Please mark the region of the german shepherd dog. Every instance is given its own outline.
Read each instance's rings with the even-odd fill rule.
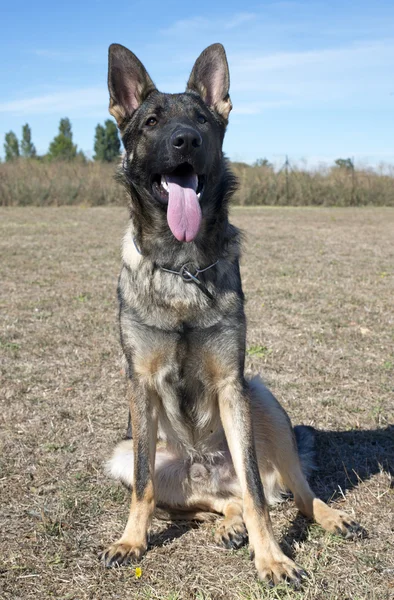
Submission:
[[[259,577],[277,583],[284,579],[298,586],[305,572],[283,553],[273,535],[268,506],[289,489],[300,511],[331,532],[353,538],[360,527],[344,513],[329,507],[313,493],[306,478],[311,456],[313,433],[307,428],[292,428],[288,415],[259,379],[246,380],[244,373],[246,326],[239,264],[240,231],[228,222],[228,202],[237,185],[221,149],[231,107],[228,66],[223,45],[213,44],[202,52],[193,68],[184,94],[159,93],[140,60],[125,47],[115,44],[109,48],[109,72],[110,112],[117,122],[126,152],[119,171],[130,198],[130,223],[123,242],[123,262],[118,285],[121,340],[128,378],[131,422],[128,439],[119,444],[107,466],[110,474],[132,488],[130,513],[123,535],[103,553],[103,562],[109,567],[140,560],[147,548],[147,531],[156,506],[177,518],[203,519],[209,512],[225,515],[216,531],[216,541],[235,549],[248,539]]]

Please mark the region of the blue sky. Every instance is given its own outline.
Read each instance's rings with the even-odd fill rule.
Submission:
[[[182,92],[194,62],[200,52],[210,43],[219,42],[225,45],[230,66],[233,109],[225,142],[225,152],[233,159],[251,162],[259,157],[267,157],[279,165],[286,154],[295,161],[305,159],[310,166],[353,155],[358,163],[376,165],[382,162],[394,164],[394,5],[393,1],[267,2],[235,2],[231,0],[201,0],[197,3],[153,0],[122,3],[95,0],[56,2],[23,2],[16,0],[2,10],[0,45],[2,59],[0,83],[0,140],[10,128],[20,136],[22,125],[27,121],[32,128],[33,140],[39,152],[44,153],[57,131],[59,119],[67,115],[72,121],[75,143],[86,152],[92,153],[95,125],[107,118],[108,95],[106,86],[107,48],[113,41],[127,46],[142,60],[159,89],[168,92]]]

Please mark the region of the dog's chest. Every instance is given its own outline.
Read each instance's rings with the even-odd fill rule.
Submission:
[[[134,271],[123,269],[119,280],[119,295],[121,302],[120,318],[122,345],[133,375],[153,392],[152,398],[159,398],[160,413],[159,418],[160,434],[170,442],[190,453],[207,453],[210,446],[218,447],[218,438],[223,437],[218,408],[218,390],[224,379],[235,376],[240,371],[239,364],[243,354],[244,322],[241,297],[236,285],[222,291],[217,288],[215,299],[211,302],[193,282],[186,283],[174,276],[154,270],[148,273],[147,267]]]
[[[222,435],[218,407],[217,395],[207,365],[210,360],[209,356],[210,338],[213,334],[208,332],[195,331],[182,334],[167,333],[155,331],[154,335],[145,333],[144,339],[149,341],[143,349],[139,343],[139,352],[135,354],[134,366],[136,374],[156,393],[159,400],[159,413],[160,435],[188,452],[207,452],[212,436]]]

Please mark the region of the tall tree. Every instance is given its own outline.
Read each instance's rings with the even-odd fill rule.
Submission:
[[[59,127],[59,133],[63,135],[67,138],[71,140],[72,140],[72,132],[71,123],[69,119],[68,118],[64,118],[60,120]]]
[[[22,128],[22,132],[21,151],[22,156],[26,158],[34,158],[36,155],[36,149],[31,139],[31,130],[30,126],[26,123]]]
[[[104,127],[99,124],[96,126],[94,149],[95,151],[94,160],[101,161],[111,162],[119,158],[121,144],[119,138],[116,124],[111,119],[105,120]]]
[[[105,161],[106,138],[105,133],[105,128],[101,124],[97,124],[95,132],[94,150],[95,152],[94,157],[93,157],[95,161]]]
[[[354,170],[354,164],[351,158],[344,159],[340,158],[336,160],[335,161],[335,165],[341,169],[344,169],[352,171]]]
[[[20,156],[18,139],[16,135],[13,131],[6,133],[5,136],[4,151],[5,149],[5,159],[7,162],[19,157]]]
[[[269,162],[269,160],[265,158],[258,158],[254,163],[254,165],[252,166],[259,167],[263,167],[269,169],[273,169],[273,164]]]
[[[77,154],[77,146],[72,143],[72,132],[70,120],[67,118],[60,119],[59,128],[59,133],[50,144],[49,148],[48,157],[51,159],[71,160],[75,158]]]

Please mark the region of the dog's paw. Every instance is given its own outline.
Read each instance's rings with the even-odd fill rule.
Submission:
[[[360,524],[353,520],[352,520],[350,516],[343,512],[335,509],[331,509],[329,514],[325,518],[321,525],[328,531],[335,534],[340,535],[346,539],[354,539],[366,537],[367,533],[365,529]]]
[[[296,589],[300,588],[304,579],[307,577],[307,573],[290,559],[283,555],[281,559],[277,560],[264,558],[255,560],[255,564],[258,572],[259,579],[267,583],[271,586],[281,583],[287,583],[291,585]]]
[[[354,539],[363,538],[367,537],[367,531],[357,522],[351,519],[345,514],[335,528],[335,533],[342,536],[346,539]]]
[[[116,567],[133,563],[138,563],[146,551],[146,546],[131,544],[121,539],[120,540],[111,545],[108,549],[104,551],[101,557],[105,567],[109,568],[112,567]]]
[[[228,549],[238,549],[246,543],[248,537],[245,525],[241,518],[224,518],[218,526],[215,533],[215,539],[216,543],[223,545]]]

